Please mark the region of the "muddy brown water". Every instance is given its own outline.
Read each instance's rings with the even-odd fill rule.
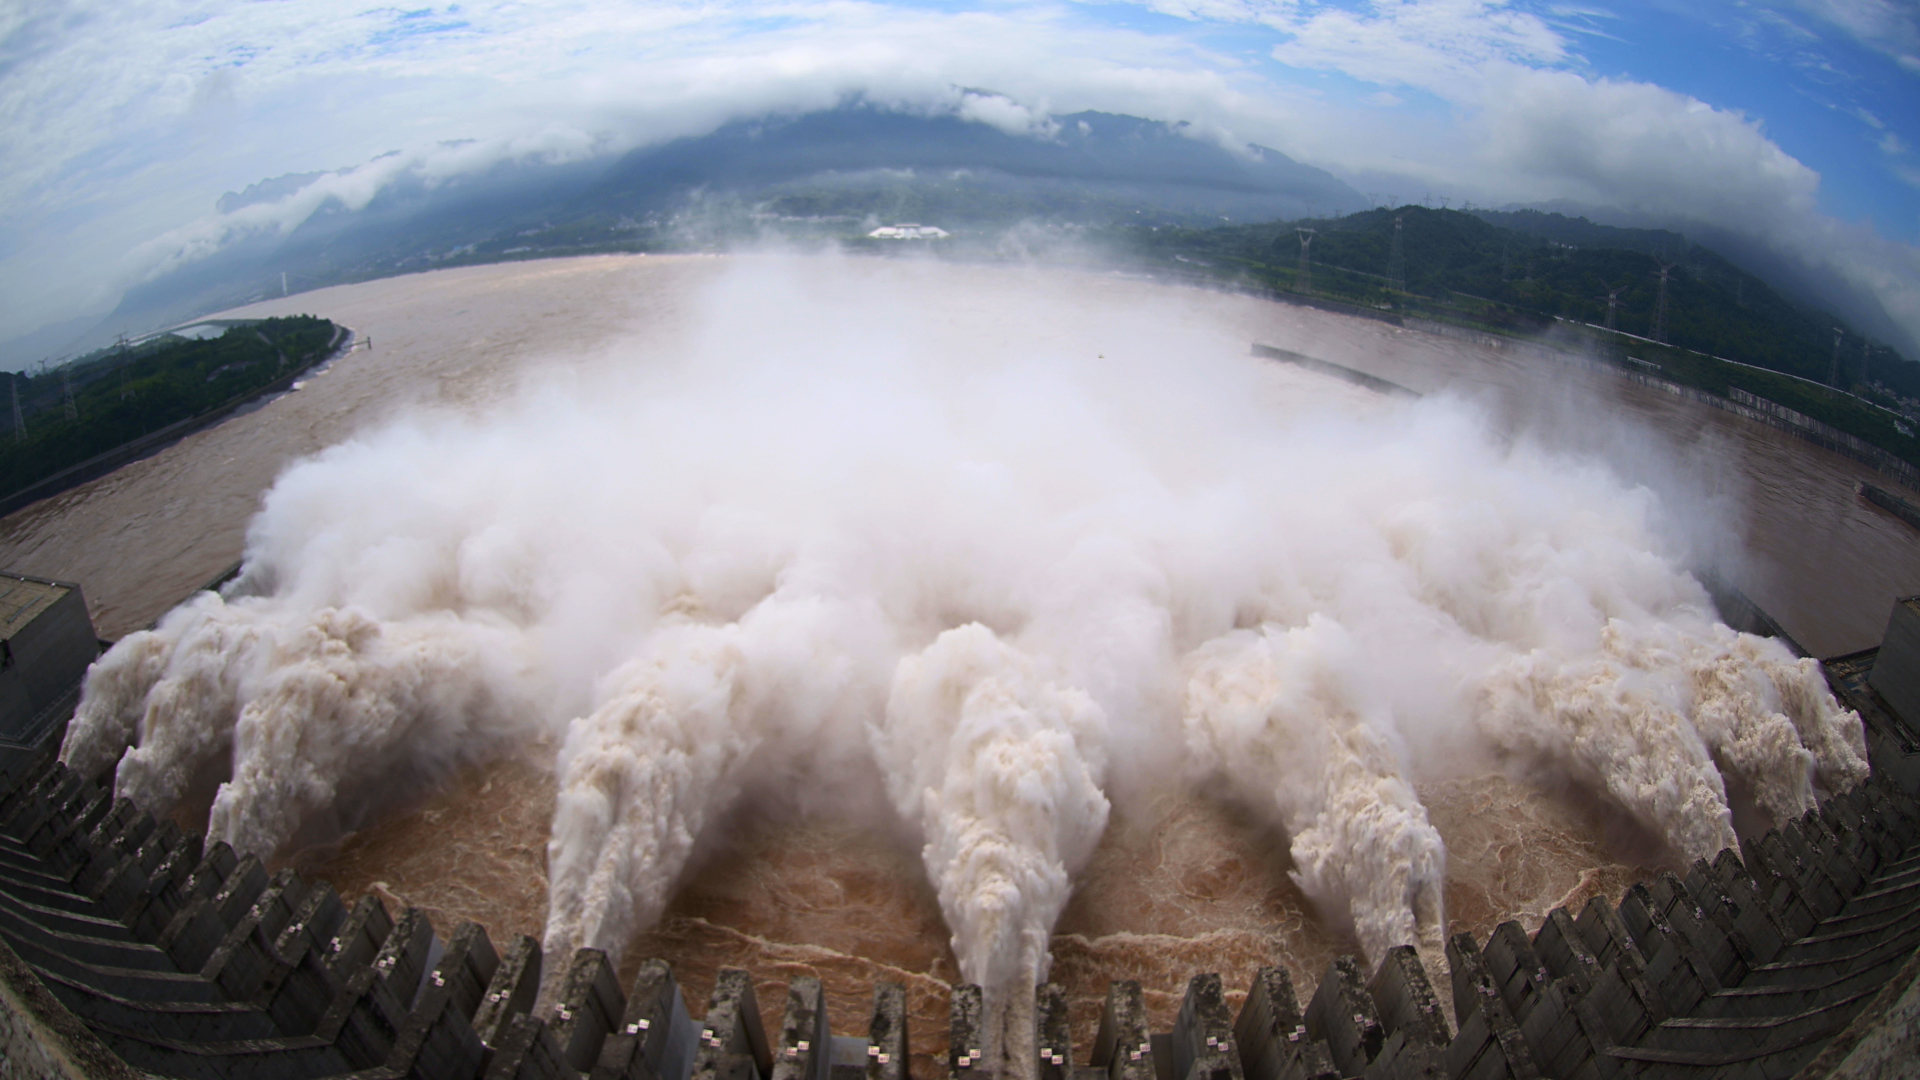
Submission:
[[[229,315],[324,314],[371,340],[288,394],[110,475],[0,519],[0,567],[81,583],[99,634],[111,640],[144,626],[237,559],[261,495],[288,464],[423,403],[482,411],[503,401],[526,372],[573,365],[618,340],[644,351],[672,351],[698,321],[701,291],[730,265],[718,257],[602,257],[468,268],[345,286],[249,306]],[[1425,393],[1449,392],[1482,402],[1495,423],[1600,454],[1698,517],[1700,560],[1715,562],[1817,656],[1875,645],[1894,597],[1920,592],[1920,546],[1909,527],[1853,495],[1853,483],[1876,475],[1860,464],[1738,417],[1540,357],[1253,298],[1180,290],[1190,314],[1241,336],[1365,370]],[[822,977],[838,1033],[863,1034],[872,985],[883,978],[907,986],[916,1075],[933,1075],[945,1045],[947,991],[958,970],[914,840],[884,827],[746,814],[729,825],[692,866],[664,920],[626,950],[625,975],[648,955],[672,961],[696,1014],[720,966],[752,969],[770,1024],[794,974]],[[1055,931],[1053,977],[1070,991],[1077,1046],[1090,1041],[1108,979],[1138,978],[1158,1029],[1170,1025],[1188,977],[1221,971],[1239,1001],[1254,967],[1284,963],[1304,992],[1352,939],[1320,919],[1290,879],[1286,838],[1258,818],[1195,793],[1117,806],[1109,830]],[[554,788],[549,747],[472,771],[377,826],[288,858],[349,896],[365,892],[426,909],[443,934],[462,918],[485,923],[497,944],[544,927],[545,849]],[[1483,934],[1510,917],[1532,929],[1552,907],[1618,891],[1660,863],[1660,848],[1602,807],[1498,775],[1426,786],[1421,793],[1448,847],[1449,930]],[[990,311],[995,290],[1029,287],[1036,273],[1086,308],[1165,299],[1166,287],[1104,274],[955,266],[916,270],[945,276],[960,307]],[[853,273],[891,272],[874,262],[842,267]]]

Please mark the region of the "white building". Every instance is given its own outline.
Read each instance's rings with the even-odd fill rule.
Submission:
[[[903,223],[879,227],[867,234],[869,238],[904,240],[947,238],[950,234],[937,226],[922,225],[915,223]]]

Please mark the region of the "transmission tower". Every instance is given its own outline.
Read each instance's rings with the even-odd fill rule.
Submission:
[[[1616,330],[1616,315],[1620,294],[1630,286],[1624,285],[1607,292],[1606,301],[1608,306],[1605,321],[1605,329],[1611,332]]]
[[[1839,389],[1840,383],[1840,354],[1843,332],[1842,328],[1836,327],[1834,331],[1834,341],[1829,380],[1829,385]]]
[[[1663,344],[1666,343],[1666,323],[1668,284],[1670,272],[1677,263],[1660,262],[1659,287],[1652,337],[1655,341]]]
[[[15,442],[23,444],[26,440],[25,426],[18,395],[18,377],[10,373],[9,380],[12,392],[12,408]]]
[[[73,393],[69,368],[64,365],[61,369],[64,401],[64,412],[66,417],[69,421],[78,420],[78,412]]]
[[[1402,239],[1403,218],[1397,214],[1394,219],[1394,229],[1391,244],[1388,268],[1389,288],[1395,291],[1405,293],[1404,261]]]
[[[1310,245],[1317,231],[1315,228],[1295,228],[1300,240],[1300,250],[1296,288],[1303,292],[1311,291]]]
[[[128,382],[129,346],[126,336],[123,332],[118,336],[117,341],[119,364],[120,400],[126,400],[130,395],[130,390]]]

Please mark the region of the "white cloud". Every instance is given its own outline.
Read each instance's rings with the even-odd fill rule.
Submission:
[[[1288,35],[1272,54],[1289,66],[1332,71],[1384,87],[1407,87],[1432,93],[1453,107],[1457,122],[1434,132],[1386,125],[1378,118],[1356,128],[1328,124],[1308,138],[1326,160],[1379,173],[1399,173],[1472,198],[1515,201],[1566,200],[1637,211],[1656,219],[1704,224],[1759,238],[1790,257],[1831,269],[1877,300],[1916,343],[1920,338],[1920,250],[1830,218],[1818,209],[1819,174],[1770,140],[1758,120],[1649,83],[1586,76],[1555,27],[1525,10],[1491,0],[1376,0],[1349,7],[1307,3],[1239,7],[1236,19],[1263,23]],[[1798,6],[1910,64],[1911,42],[1920,40],[1915,13],[1882,0],[1806,0]],[[1889,131],[1880,144],[1889,154],[1905,152],[1904,142]],[[1894,171],[1910,184],[1919,174],[1896,162]],[[1764,8],[1761,14],[1795,31],[1800,27]],[[1879,117],[1859,109],[1862,121],[1884,129]],[[1590,13],[1555,10],[1555,18],[1590,17]]]
[[[481,0],[411,13],[344,0],[244,5],[210,0],[71,0],[55,6],[0,6],[0,338],[110,300],[114,287],[255,232],[288,228],[330,198],[352,207],[401,176],[430,182],[506,159],[603,153],[709,130],[733,118],[822,109],[853,97],[957,115],[1015,133],[1049,137],[1048,114],[1093,109],[1193,122],[1187,133],[1237,149],[1256,141],[1320,165],[1391,180],[1362,186],[1439,191],[1481,202],[1569,199],[1667,214],[1798,243],[1823,244],[1817,174],[1774,144],[1756,120],[1647,83],[1589,77],[1567,39],[1603,13],[1481,0],[1153,0],[1148,6],[1193,22],[1191,34],[1118,27],[1105,9],[1012,0],[978,11],[913,10],[864,1],[556,0],[536,6]],[[1912,14],[1877,0],[1805,0],[1812,17],[1898,42],[1912,29]],[[209,212],[219,193],[274,174],[329,171],[311,190],[227,216]],[[1373,85],[1347,93],[1249,59],[1252,48],[1217,48],[1222,23],[1294,70],[1337,73]],[[1858,279],[1898,293],[1897,274],[1863,271]],[[1876,266],[1899,268],[1902,245],[1885,246]],[[1920,307],[1908,327],[1920,339]]]
[[[349,211],[363,209],[382,191],[402,178],[415,179],[431,189],[457,176],[468,175],[504,161],[557,163],[584,159],[605,151],[601,141],[583,132],[554,127],[528,138],[466,141],[383,155],[364,165],[327,173],[284,197],[211,214],[164,233],[134,248],[125,262],[125,272],[135,280],[149,280],[199,258],[203,258],[244,237],[267,232],[288,232],[331,203]]]
[[[1868,48],[1887,55],[1908,71],[1920,74],[1920,7],[1897,0],[1791,0],[1793,6],[1805,13],[1843,31]]]
[[[1382,86],[1412,86],[1451,98],[1473,94],[1488,67],[1507,64],[1556,65],[1568,59],[1564,39],[1541,18],[1496,0],[1381,0],[1357,11],[1333,6],[1270,15],[1262,21],[1292,36],[1272,51],[1277,60],[1300,68],[1332,70]]]
[[[1523,189],[1655,212],[1685,216],[1730,227],[1780,213],[1808,214],[1815,210],[1819,176],[1768,139],[1757,122],[1736,113],[1712,108],[1693,98],[1649,84],[1585,78],[1568,72],[1538,71],[1509,67],[1494,77],[1472,126],[1479,129],[1481,158]]]
[[[554,132],[569,132],[608,151],[711,130],[732,118],[827,108],[855,94],[909,108],[950,110],[1010,130],[1045,135],[1045,111],[1095,108],[1200,121],[1190,133],[1238,145],[1227,128],[1238,118],[1272,120],[1279,113],[1235,62],[1182,40],[1084,23],[1071,9],[1013,7],[956,13],[901,10],[855,0],[773,4],[562,0],[537,6],[482,0],[415,16],[345,0],[304,0],[299,4],[235,4],[198,0],[73,0],[62,7],[0,13],[0,339],[110,301],[115,285],[243,232],[282,225],[308,205],[300,199],[237,221],[207,215],[218,194],[282,173],[328,171],[401,147],[408,169],[430,170],[523,150]],[[395,175],[388,164],[350,172],[328,184]],[[442,141],[478,139],[465,158],[437,150]],[[76,222],[89,223],[92,240],[83,255],[72,248]],[[958,86],[984,86],[1007,95],[964,95]]]
[[[1505,174],[1509,199],[1563,198],[1632,211],[1681,226],[1697,223],[1759,239],[1787,258],[1831,271],[1880,304],[1909,337],[1908,348],[1920,340],[1920,248],[1877,235],[1868,227],[1838,221],[1818,209],[1819,175],[1768,139],[1759,123],[1738,113],[1713,108],[1693,98],[1644,83],[1584,79],[1571,73],[1510,68],[1495,79],[1473,124],[1482,129],[1478,145],[1489,176]]]
[[[1284,32],[1288,38],[1272,50],[1276,58],[1293,66],[1334,72],[1385,87],[1404,87],[1433,94],[1453,107],[1456,121],[1440,134],[1450,153],[1405,131],[1397,144],[1415,151],[1393,162],[1321,134],[1317,148],[1352,168],[1389,169],[1395,164],[1417,177],[1477,197],[1581,200],[1689,217],[1734,228],[1758,215],[1814,213],[1820,177],[1769,139],[1755,119],[1649,83],[1591,77],[1576,72],[1564,38],[1542,18],[1513,4],[1486,0],[1378,0],[1351,8],[1319,3],[1240,8],[1241,16]],[[1376,124],[1366,126],[1353,141],[1383,142]],[[1554,9],[1555,17],[1590,17],[1590,11]]]
[[[956,112],[960,118],[994,127],[1008,134],[1019,136],[1052,137],[1059,127],[1049,116],[1045,107],[1031,108],[1002,95],[968,91],[962,93]]]

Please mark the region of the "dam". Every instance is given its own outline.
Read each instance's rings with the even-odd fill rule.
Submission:
[[[7,522],[6,551],[24,570],[84,581],[104,637],[126,637],[236,557],[261,497],[287,463],[421,408],[456,414],[493,412],[638,355],[668,357],[699,333],[701,296],[673,276],[722,278],[721,260],[627,259],[491,268],[360,286],[360,310],[343,301],[322,312],[381,338],[382,352],[356,354],[273,406]],[[1331,359],[1432,396],[1454,394],[1495,429],[1537,439],[1543,415],[1566,449],[1608,460],[1616,473],[1703,519],[1666,528],[1690,563],[1718,563],[1818,656],[1853,651],[1878,641],[1889,597],[1910,592],[1913,555],[1905,524],[1853,499],[1851,468],[1720,420],[1703,422],[1678,404],[1472,347],[1251,300],[1182,292],[1174,303],[1146,283],[1071,274],[1065,287],[1039,273],[994,290],[985,271],[925,270],[927,288],[962,298],[946,329],[969,348],[1015,337],[1124,364],[1125,351],[1080,329],[1116,307],[1151,308],[1155,317],[1198,324],[1243,359],[1249,340]],[[604,979],[587,963],[586,983],[645,999],[639,979],[666,962],[690,1016],[749,970],[769,1024],[796,979],[815,978],[836,1029],[863,1028],[878,984],[892,984],[917,1068],[932,1068],[949,1049],[962,958],[948,948],[939,905],[909,839],[885,823],[878,790],[862,810],[796,814],[793,802],[745,800],[713,826],[725,843],[692,852],[656,924],[639,927]],[[1289,874],[1288,835],[1263,814],[1125,772],[1147,759],[1120,743],[1105,830],[1083,858],[1049,944],[1053,996],[1032,1002],[1036,1017],[1063,1013],[1085,1063],[1105,1017],[1134,1008],[1111,998],[1111,979],[1139,983],[1138,1029],[1164,1032],[1253,999],[1252,972],[1290,972],[1305,1011],[1311,982],[1361,943]],[[485,925],[502,959],[538,931],[546,912],[555,778],[536,763],[561,751],[537,730],[528,750],[447,763],[417,799],[340,801],[331,820],[307,820],[260,867],[306,901],[307,881],[330,880],[341,898],[369,895],[391,913],[415,909],[443,933],[408,938],[452,950],[463,918]],[[1418,804],[1445,845],[1446,927],[1482,939],[1515,919],[1529,933],[1668,870],[1689,869],[1672,840],[1606,800],[1541,784],[1521,770],[1454,768],[1417,773]],[[1282,417],[1345,411],[1371,424],[1375,394],[1265,368],[1248,377],[1246,398]],[[219,776],[185,785],[163,816],[185,837],[206,828]],[[1591,394],[1672,421],[1666,432],[1559,421],[1587,412]],[[935,621],[1012,635],[1019,623],[977,600]],[[543,972],[549,1004],[566,999],[572,950],[552,950]],[[1432,992],[1448,996],[1441,955],[1429,947],[1416,966]],[[1731,793],[1741,833],[1755,836],[1753,796]],[[1752,483],[1750,470],[1775,464],[1798,482]],[[1044,292],[1046,319],[1021,308],[1020,289]],[[954,657],[987,655],[963,636],[944,646]],[[1418,993],[1366,985],[1372,971],[1355,969],[1366,994]],[[1227,978],[1217,991],[1192,986],[1207,971]],[[542,327],[582,336],[560,347]],[[791,387],[758,386],[770,401]]]
[[[1137,980],[1111,982],[1092,1040],[1076,1040],[1064,989],[1050,982],[1035,990],[1036,1048],[1026,1070],[981,1069],[981,987],[955,986],[942,1050],[916,1070],[902,985],[880,982],[863,1033],[836,1036],[818,977],[790,979],[776,1028],[767,1028],[749,971],[723,968],[704,1010],[692,1013],[668,963],[646,960],[625,992],[602,952],[583,948],[565,963],[557,1001],[534,1009],[542,952],[529,936],[500,951],[480,924],[463,921],[443,943],[417,908],[394,917],[375,896],[346,906],[332,888],[201,843],[54,765],[14,782],[0,806],[0,892],[6,902],[0,978],[6,1022],[0,1043],[22,1076],[71,1078],[367,1076],[552,1080],[676,1077],[965,1077],[1018,1071],[1049,1078],[1262,1077],[1825,1076],[1858,1054],[1868,1068],[1910,1065],[1915,1015],[1920,1014],[1920,806],[1896,783],[1882,781],[1847,792],[1782,830],[1627,891],[1618,904],[1595,896],[1577,916],[1557,907],[1534,935],[1507,921],[1483,942],[1464,932],[1448,940],[1449,985],[1433,986],[1411,947],[1390,949],[1371,978],[1352,956],[1331,962],[1310,997],[1297,992],[1286,967],[1260,968],[1235,1011],[1216,972],[1189,980],[1170,1032],[1153,1032]]]

